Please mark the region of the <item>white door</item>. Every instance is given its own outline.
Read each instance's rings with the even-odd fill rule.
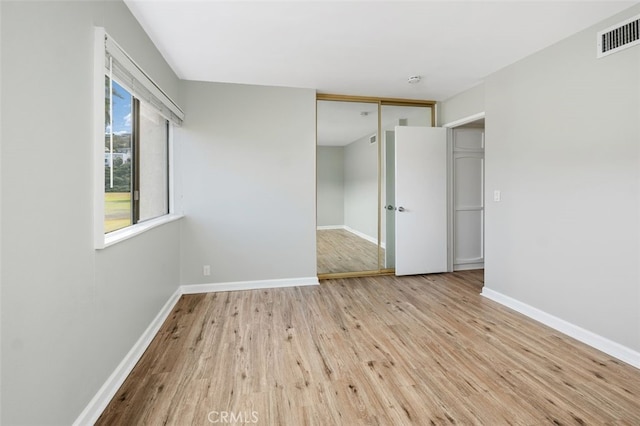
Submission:
[[[446,136],[446,128],[397,126],[395,130],[395,177],[396,217],[395,247],[396,253],[396,275],[408,275],[443,272],[447,272],[447,178],[446,165],[447,161]]]

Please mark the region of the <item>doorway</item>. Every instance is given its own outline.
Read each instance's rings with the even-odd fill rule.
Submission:
[[[449,206],[449,236],[450,246],[448,264],[451,271],[478,269],[484,269],[484,258],[485,188],[484,180],[485,168],[484,158],[485,140],[485,123],[484,114],[479,114],[445,126],[450,128],[449,139],[449,177],[450,183]]]

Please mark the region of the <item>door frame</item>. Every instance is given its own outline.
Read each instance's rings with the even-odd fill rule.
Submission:
[[[448,272],[453,272],[454,260],[454,216],[453,181],[454,177],[453,170],[453,129],[481,119],[486,119],[484,111],[467,116],[442,125],[442,127],[447,128],[447,217],[447,268]],[[484,223],[486,223],[486,208],[484,212],[485,218]],[[486,161],[485,163],[485,173],[486,171]]]

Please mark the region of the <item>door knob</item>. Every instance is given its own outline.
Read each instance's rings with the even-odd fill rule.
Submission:
[[[400,212],[404,212],[405,210],[405,208],[401,206],[396,209]]]
[[[388,205],[384,207],[388,210],[395,210],[395,209],[392,205]]]

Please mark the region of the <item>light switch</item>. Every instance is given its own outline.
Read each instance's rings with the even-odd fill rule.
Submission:
[[[500,202],[501,200],[501,191],[499,190],[494,190],[494,202]]]

